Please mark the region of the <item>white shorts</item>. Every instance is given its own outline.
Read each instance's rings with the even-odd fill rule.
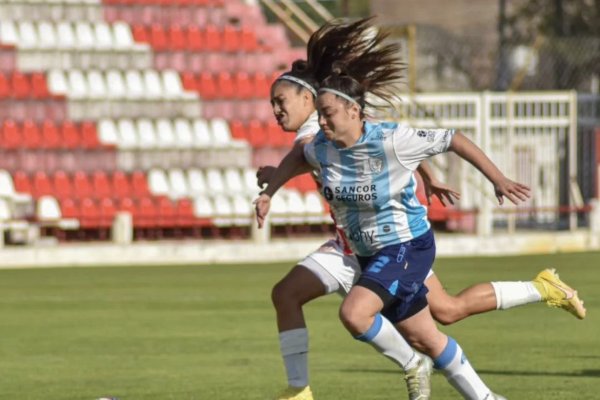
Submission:
[[[354,255],[346,255],[340,245],[334,238],[325,243],[317,250],[298,263],[313,272],[321,281],[325,286],[327,294],[337,292],[344,296],[349,292],[352,286],[357,280],[360,275],[361,269],[358,261]]]

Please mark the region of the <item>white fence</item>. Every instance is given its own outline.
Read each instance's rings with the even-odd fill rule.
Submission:
[[[505,225],[510,232],[518,226],[536,227],[545,226],[559,227],[561,222],[560,207],[569,211],[569,218],[562,217],[565,226],[574,229],[577,225],[577,215],[574,209],[584,204],[578,182],[578,118],[577,109],[578,95],[574,92],[543,92],[511,93],[482,92],[484,93],[420,94],[403,98],[403,102],[397,107],[398,117],[417,127],[442,127],[459,129],[474,141],[496,164],[509,178],[529,185],[532,189],[532,199],[516,207],[509,202],[499,208],[490,184],[476,169],[451,154],[435,157],[433,162],[441,178],[461,191],[460,209],[474,211],[477,216],[476,231],[481,234],[490,234],[495,226]],[[599,113],[587,119],[590,126],[600,126]]]

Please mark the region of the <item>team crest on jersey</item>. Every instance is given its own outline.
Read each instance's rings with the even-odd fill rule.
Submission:
[[[369,161],[369,166],[372,172],[376,173],[380,173],[383,167],[383,160],[379,158],[370,158]]]

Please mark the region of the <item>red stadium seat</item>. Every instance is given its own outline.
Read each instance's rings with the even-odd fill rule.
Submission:
[[[158,211],[156,206],[150,197],[144,197],[139,200],[136,209],[134,217],[135,221],[136,219],[135,225],[144,228],[157,227]]]
[[[235,89],[237,96],[237,98],[242,99],[248,99],[253,98],[255,94],[254,91],[254,87],[247,73],[242,71],[235,74],[234,81],[235,85]]]
[[[61,137],[59,133],[58,127],[56,125],[53,120],[44,120],[42,127],[42,143],[45,148],[50,149],[56,149],[61,147],[61,141],[62,143]]]
[[[241,38],[240,33],[238,29],[231,25],[227,25],[223,28],[222,37],[222,42],[223,40],[222,46],[223,50],[230,52],[234,52],[239,50],[241,46]]]
[[[75,149],[81,146],[81,136],[78,128],[73,122],[69,121],[64,121],[59,129],[61,129],[62,143],[63,147],[69,149]]]
[[[268,135],[264,125],[261,121],[252,119],[249,123],[248,128],[248,140],[250,144],[253,148],[260,148],[265,147],[269,144],[268,141]]]
[[[99,218],[100,216],[99,225],[102,228],[106,228],[111,227],[116,213],[116,207],[114,201],[110,198],[106,197],[101,199],[99,205]]]
[[[183,72],[181,75],[181,79],[183,88],[187,91],[191,91],[194,92],[198,91],[198,86],[194,74],[190,72]]]
[[[205,40],[204,39],[203,32],[199,30],[197,26],[192,25],[187,28],[186,36],[187,48],[192,51],[199,51],[204,49],[204,44]]]
[[[80,211],[75,200],[70,198],[65,198],[60,201],[61,213],[63,218],[70,218],[79,219],[80,215]]]
[[[26,173],[22,171],[18,171],[14,173],[13,180],[14,187],[16,192],[21,193],[26,193],[33,194],[33,188],[30,177]]]
[[[186,36],[181,26],[177,24],[169,25],[168,32],[168,47],[173,50],[185,50],[187,46],[186,43]]]
[[[250,27],[245,26],[241,28],[240,37],[241,43],[241,47],[244,51],[248,52],[252,52],[257,51],[259,47],[257,38],[254,30]]]
[[[15,121],[11,120],[5,120],[2,125],[2,139],[0,142],[0,147],[7,149],[16,149],[21,147],[22,141],[22,132],[21,128]]]
[[[129,198],[122,198],[117,201],[116,206],[117,211],[122,212],[127,212],[131,214],[133,219],[135,213],[135,209],[136,209],[133,199]]]
[[[97,148],[101,146],[98,136],[95,124],[88,121],[81,124],[81,143],[84,148],[91,149]]]
[[[215,80],[211,74],[207,72],[202,72],[199,76],[197,83],[197,87],[201,97],[208,100],[217,98],[219,94]]]
[[[0,98],[5,98],[10,97],[11,93],[11,90],[8,79],[4,74],[4,73],[0,72]]]
[[[10,77],[12,92],[12,96],[18,99],[21,99],[31,97],[32,93],[31,85],[28,77],[24,74],[17,71],[13,71]]]
[[[37,171],[34,175],[32,180],[33,188],[33,196],[36,198],[46,195],[54,195],[54,190],[51,183],[49,178],[45,172],[41,171]]]
[[[139,171],[135,171],[131,176],[131,180],[133,191],[134,196],[139,198],[149,196],[150,194],[146,177],[144,173]]]
[[[205,43],[204,45],[205,49],[212,51],[218,51],[222,50],[222,35],[214,25],[208,25],[205,27],[204,34]]]
[[[80,210],[80,226],[85,229],[94,228],[98,228],[100,221],[100,212],[97,202],[91,198],[87,197],[81,200],[79,208]]]
[[[50,97],[50,95],[45,76],[41,73],[33,73],[31,76],[32,94],[34,98],[46,98]]]
[[[63,171],[56,171],[52,177],[52,185],[54,188],[54,195],[59,199],[69,198],[73,197],[74,191],[72,183],[68,175]]]
[[[286,132],[279,126],[275,120],[269,120],[266,124],[267,135],[268,137],[268,141],[271,147],[285,147],[287,144],[287,136],[291,136],[294,137],[294,134],[290,132]]]
[[[248,132],[244,123],[240,121],[236,120],[234,120],[230,122],[230,129],[231,135],[233,139],[243,140],[247,140],[247,132]]]
[[[113,191],[110,184],[107,174],[103,171],[95,171],[92,175],[92,184],[95,198],[109,197],[113,196]]]
[[[158,226],[163,228],[174,227],[176,226],[176,217],[177,213],[176,208],[172,201],[166,197],[160,197],[158,201]]]
[[[74,193],[74,197],[79,198],[90,197],[94,195],[94,191],[91,183],[89,177],[85,173],[81,171],[77,171],[74,175],[73,179]]]
[[[123,171],[117,171],[112,174],[111,179],[111,185],[113,190],[114,196],[118,198],[122,198],[129,197],[133,195],[133,190],[127,176]]]
[[[188,227],[192,227],[200,222],[195,219],[193,203],[188,199],[182,199],[177,202],[176,209],[176,216],[175,225],[182,228]]]
[[[168,46],[168,41],[166,33],[163,26],[159,24],[153,24],[150,30],[150,43],[154,50],[161,51],[167,50]]]
[[[30,149],[37,149],[42,147],[42,136],[37,124],[32,121],[27,120],[23,124],[22,135],[23,143],[23,147]]]
[[[236,97],[236,91],[234,85],[233,80],[230,73],[225,71],[223,71],[218,73],[217,78],[217,89],[219,97],[220,98],[228,99],[232,99]]]
[[[254,93],[256,98],[270,98],[271,83],[270,78],[268,78],[263,72],[259,72],[255,74],[253,81],[254,83]]]
[[[132,34],[135,41],[141,43],[150,43],[148,32],[144,26],[139,24],[136,24],[132,26]]]

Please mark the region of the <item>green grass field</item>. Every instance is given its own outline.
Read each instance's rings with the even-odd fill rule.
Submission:
[[[39,400],[92,400],[102,396],[116,396],[122,400],[267,399],[284,385],[283,366],[279,356],[274,314],[270,302],[270,288],[291,266],[273,265],[34,269],[0,271],[0,399]],[[577,288],[588,309],[588,318],[581,322],[565,312],[537,304],[473,317],[443,330],[458,339],[477,370],[491,387],[512,400],[600,399],[600,305],[596,295],[600,287],[600,252],[500,258],[439,259],[434,268],[450,292],[456,292],[473,283],[492,280],[529,280],[544,266],[556,266],[564,280]],[[312,387],[317,399],[405,399],[406,393],[401,375],[393,364],[347,334],[337,319],[338,295],[317,300],[306,308],[311,337],[310,363]],[[433,399],[459,399],[441,375],[435,375]]]

